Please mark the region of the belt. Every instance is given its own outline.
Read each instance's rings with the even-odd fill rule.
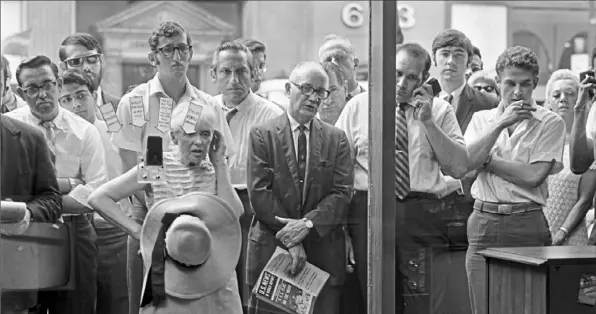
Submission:
[[[520,203],[514,203],[504,204],[484,202],[477,200],[474,203],[474,210],[479,210],[477,211],[503,215],[508,215],[528,212],[542,210],[542,205],[534,202]]]

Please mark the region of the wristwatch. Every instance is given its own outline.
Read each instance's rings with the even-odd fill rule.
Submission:
[[[313,224],[312,221],[306,218],[301,219],[305,222],[306,226],[308,229],[312,229],[313,228]]]
[[[74,178],[70,177],[67,179],[69,180],[70,190],[72,191],[76,186],[76,182]]]

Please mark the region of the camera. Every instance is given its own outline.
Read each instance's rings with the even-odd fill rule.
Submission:
[[[593,69],[591,69],[580,73],[580,82],[582,82],[584,81],[586,77],[591,76],[589,77],[595,78],[596,76],[595,70]]]

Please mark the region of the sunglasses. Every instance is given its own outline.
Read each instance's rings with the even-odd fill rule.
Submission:
[[[485,86],[475,85],[474,88],[479,91],[483,91],[483,90],[488,93],[495,91],[495,89],[494,87],[489,85]]]
[[[99,62],[100,60],[100,54],[95,54],[91,55],[82,57],[77,57],[65,60],[66,64],[71,67],[81,67],[85,61],[89,64],[95,64]]]

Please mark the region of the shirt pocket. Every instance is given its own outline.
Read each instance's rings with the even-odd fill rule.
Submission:
[[[58,177],[76,177],[83,180],[81,173],[81,166],[79,158],[68,154],[60,153],[56,159],[56,169]]]

